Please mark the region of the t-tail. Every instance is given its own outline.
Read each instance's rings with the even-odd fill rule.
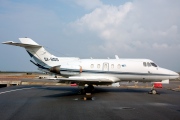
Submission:
[[[19,38],[19,39],[21,43],[16,43],[12,41],[4,42],[3,43],[3,44],[7,44],[15,46],[24,47],[28,53],[35,61],[35,62],[31,60],[30,61],[37,66],[42,69],[48,69],[54,66],[56,66],[60,65],[60,61],[59,58],[51,54],[47,51],[45,50],[43,46],[40,45],[31,39],[29,38]]]

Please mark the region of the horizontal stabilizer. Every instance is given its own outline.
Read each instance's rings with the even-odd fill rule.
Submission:
[[[43,47],[41,46],[31,39],[29,38],[20,38],[18,39],[22,42],[20,43],[16,43],[12,41],[3,42],[2,44],[6,44],[16,46],[23,47],[27,48],[25,47]]]
[[[6,41],[8,42],[4,42],[1,44],[6,44],[15,46],[24,47],[43,47],[41,46],[37,44],[38,45],[32,44],[28,44],[20,43],[16,43],[12,41]]]

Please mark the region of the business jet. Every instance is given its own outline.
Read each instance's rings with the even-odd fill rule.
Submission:
[[[55,74],[56,75],[60,75],[64,77],[62,78],[57,78],[57,80],[61,83],[77,84],[80,89],[81,93],[85,92],[86,93],[91,93],[94,89],[94,85],[110,85],[126,81],[127,82],[135,81],[138,82],[149,82],[153,83],[152,88],[150,92],[154,94],[158,93],[157,92],[156,88],[160,86],[161,88],[163,83],[169,83],[169,80],[178,78],[180,76],[176,72],[166,69],[160,67],[151,60],[147,59],[120,59],[116,54],[115,59],[82,59],[75,57],[57,57],[51,54],[47,51],[45,50],[43,46],[40,45],[31,39],[29,38],[19,38],[19,39],[21,43],[16,43],[12,41],[3,42],[3,44],[5,44],[22,47],[25,48],[28,53],[34,60],[29,60],[41,70],[44,70]],[[85,85],[89,85],[86,88]]]

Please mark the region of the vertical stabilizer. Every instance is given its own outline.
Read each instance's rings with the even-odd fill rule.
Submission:
[[[29,44],[34,45],[34,47],[32,46],[25,47],[25,48],[31,57],[39,64],[47,68],[50,67],[59,65],[59,59],[55,56],[51,54],[47,51],[45,50],[43,46],[38,46],[40,45],[31,39],[29,38],[19,38],[19,40],[20,40],[22,44]]]
[[[60,62],[58,58],[58,57],[55,56],[51,54],[47,51],[45,50],[43,46],[40,45],[31,39],[29,38],[19,38],[19,39],[21,43],[16,43],[12,41],[2,43],[5,44],[6,44],[22,47],[24,47],[30,56],[40,65],[46,68],[47,68],[59,65],[60,63],[58,62]]]

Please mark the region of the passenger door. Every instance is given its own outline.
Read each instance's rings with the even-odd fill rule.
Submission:
[[[103,63],[103,71],[109,71],[109,63]]]

